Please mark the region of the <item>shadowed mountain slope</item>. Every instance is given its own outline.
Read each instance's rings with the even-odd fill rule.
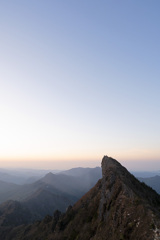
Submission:
[[[4,182],[0,181],[0,201],[8,200],[0,204],[0,229],[1,233],[6,232],[12,228],[24,224],[33,223],[34,221],[43,219],[47,215],[53,215],[54,211],[58,209],[63,212],[65,212],[69,205],[72,205],[90,189],[97,181],[99,177],[99,168],[97,173],[97,169],[89,169],[88,177],[84,168],[80,176],[70,176],[62,174],[57,175],[49,172],[46,176],[35,182],[31,184],[19,185]],[[4,239],[4,235],[0,235],[3,239]],[[74,174],[74,170],[72,170],[72,174]]]
[[[51,191],[55,193],[58,191],[58,192],[62,192],[65,194],[72,195],[74,198],[74,200],[77,200],[85,194],[90,188],[94,186],[97,181],[101,178],[101,169],[99,168],[77,168],[69,170],[68,170],[62,174],[63,173],[57,174],[49,173],[47,174],[42,178],[34,182],[29,184],[19,185],[2,181],[0,181],[0,203],[1,203],[8,200],[23,201],[35,194],[36,192],[40,190],[40,189],[45,190]]]
[[[11,235],[15,239],[27,240],[32,239],[47,240],[90,240],[136,240],[134,239],[143,240],[156,240],[160,239],[160,196],[153,190],[143,183],[141,183],[122,166],[115,160],[109,157],[105,156],[102,161],[102,179],[71,208],[67,210],[66,214],[55,213],[53,217],[46,217],[43,221],[24,227],[19,227],[19,229],[13,229],[5,240],[11,239]]]

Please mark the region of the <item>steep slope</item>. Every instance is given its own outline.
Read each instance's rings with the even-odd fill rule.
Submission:
[[[154,189],[156,192],[160,194],[160,176],[156,175],[157,176],[146,178],[137,178],[142,182],[143,182]]]
[[[53,211],[57,210],[57,209],[63,212],[65,212],[68,206],[73,204],[76,202],[77,198],[68,194],[58,191],[54,191],[56,190],[51,187],[53,186],[48,186],[48,187],[46,190],[45,188],[39,189],[32,195],[24,201],[20,203],[22,204],[22,205],[28,208],[31,213],[39,220],[44,218],[47,215],[51,215],[55,212]]]
[[[10,200],[0,205],[0,226],[9,226],[7,227],[17,226],[23,224],[29,223],[37,219],[37,216],[32,213],[25,205],[17,201]]]
[[[72,240],[76,239],[83,240],[134,240],[136,239],[141,240],[156,240],[160,239],[160,196],[154,191],[143,183],[140,182],[115,160],[109,157],[105,156],[102,161],[102,179],[71,208],[70,207],[64,216],[57,212],[54,217],[47,217],[41,222],[36,223],[27,227],[20,227],[19,230],[14,230],[10,233],[16,239],[27,240],[31,239],[33,240],[37,239],[42,240],[48,239],[57,240]]]
[[[4,239],[2,240],[9,239],[15,239],[11,237],[9,233],[10,233],[12,229],[14,229],[18,226],[23,224],[27,224],[35,220],[34,215],[24,206],[20,203],[19,202],[10,200],[0,205],[0,239]],[[8,236],[9,234],[9,238]]]

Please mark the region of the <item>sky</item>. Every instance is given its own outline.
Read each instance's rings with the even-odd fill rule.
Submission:
[[[146,166],[144,162],[149,164],[148,168],[160,169],[160,66],[160,16],[159,12],[160,4],[158,0],[153,1],[101,0],[83,0],[79,1],[67,0],[29,0],[25,1],[17,0],[0,1],[0,166],[12,166],[53,168],[55,162],[59,162],[59,168],[65,168],[67,161],[74,165],[89,166],[100,165],[101,160],[104,155],[112,156],[121,162],[134,163],[136,168],[142,168]]]

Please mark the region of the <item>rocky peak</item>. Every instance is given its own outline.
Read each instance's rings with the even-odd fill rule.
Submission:
[[[107,156],[108,155],[105,155],[102,160],[101,164],[102,170],[102,174],[104,175],[109,168],[119,168],[121,165],[118,161],[112,158]]]
[[[126,168],[125,168],[116,160],[110,157],[106,156],[104,156],[102,160],[101,167],[102,165],[102,198],[104,201],[104,194],[105,196],[105,202],[106,200],[106,191],[108,192],[108,196],[112,197],[113,192],[122,190],[123,187],[123,194],[125,193],[128,195],[133,195],[132,193],[132,189],[131,184],[132,186],[133,179],[130,178],[134,178],[134,181],[136,181],[134,177],[128,172]],[[128,185],[130,181],[130,188]]]
[[[129,173],[127,169],[120,164],[119,162],[112,158],[105,155],[102,160],[102,178],[101,197],[99,207],[99,220],[104,222],[109,223],[120,231],[124,237],[129,237],[134,239],[138,232],[140,235],[145,229],[139,227],[140,222],[139,220],[140,218],[142,223],[150,228],[149,224],[150,220],[154,226],[155,224],[155,219],[153,216],[157,214],[160,204],[160,199],[158,195],[150,188],[144,184],[140,183],[133,175]],[[131,237],[132,233],[133,234],[132,238]],[[150,236],[155,236],[151,234]],[[126,230],[124,227],[125,224]],[[132,227],[128,226],[132,225]],[[158,217],[159,219],[159,212]],[[141,214],[138,213],[141,212]]]
[[[104,178],[110,174],[113,173],[114,173],[116,177],[117,176],[121,177],[121,178],[125,176],[128,177],[129,174],[130,176],[130,174],[125,167],[124,167],[116,160],[110,157],[106,156],[104,156],[101,163],[102,171],[102,177],[104,177]]]
[[[81,239],[86,240],[90,239],[95,240],[133,240],[137,239],[142,240],[160,240],[160,196],[153,190],[137,180],[133,175],[128,172],[126,168],[122,166],[119,162],[112,158],[105,155],[102,160],[102,179],[71,208],[67,210],[66,214],[62,215],[58,213],[54,214],[54,218],[49,218],[46,225],[45,221],[40,222],[41,226],[34,224],[31,230],[24,230],[24,235],[19,238],[13,238],[16,239],[43,239],[41,240],[50,239],[62,240],[69,239]]]
[[[128,187],[128,182],[126,181],[130,181],[130,173],[116,160],[110,157],[106,156],[104,156],[102,160],[101,167],[102,165],[102,183],[101,196],[99,208],[99,219],[102,220],[106,220],[107,218],[110,214],[110,209],[113,203],[114,200],[118,198],[124,198],[124,195],[128,197],[133,198],[134,192],[133,194],[132,188]]]

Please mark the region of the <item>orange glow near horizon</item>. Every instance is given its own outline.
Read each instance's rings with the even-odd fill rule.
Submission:
[[[43,167],[58,167],[58,163],[67,167],[72,166],[66,163],[72,161],[73,165],[94,166],[101,163],[102,156],[107,155],[127,164],[132,163],[138,166],[139,161],[144,162],[160,161],[160,105],[159,56],[158,52],[160,35],[159,28],[159,21],[160,17],[159,10],[160,2],[145,4],[144,10],[141,1],[117,1],[115,6],[115,1],[103,1],[103,7],[96,1],[92,1],[92,7],[90,1],[47,1],[41,1],[38,5],[36,1],[1,1],[0,15],[1,19],[0,89],[0,166]],[[149,12],[151,17],[147,17]]]
[[[102,156],[106,155],[115,159],[119,161],[140,161],[138,160],[145,161],[152,161],[152,160],[156,161],[160,160],[160,156],[158,151],[153,153],[149,152],[146,154],[142,151],[138,151],[133,154],[128,152],[127,154],[122,154],[118,153],[110,154],[105,153],[100,155],[101,154],[95,154],[93,155],[89,154],[84,155],[77,153],[77,156],[76,154],[64,155],[59,155],[55,156],[51,155],[43,155],[39,156],[33,155],[33,156],[29,154],[24,156],[23,155],[11,156],[12,155],[5,156],[1,156],[0,159],[1,162],[5,161],[12,162],[16,161],[19,162],[27,161],[30,162],[35,161],[33,162],[39,161],[37,162],[49,161],[47,162],[54,161],[64,161],[99,161],[104,157]]]
[[[19,154],[16,154],[16,152],[17,151],[8,153],[9,152],[1,152],[0,159],[0,161],[46,161],[44,160],[51,161],[68,161],[72,160],[79,161],[84,161],[101,160],[104,155],[106,155],[114,158],[118,160],[132,161],[135,160],[135,161],[140,160],[160,160],[160,151],[155,149],[140,149],[140,148],[136,150],[132,149],[125,150],[119,149],[117,151],[112,149],[108,150],[102,149],[103,150],[97,148],[92,150],[91,147],[88,152],[87,149],[82,149],[82,151],[80,151],[80,149],[73,150],[75,149],[68,149],[68,151],[63,150],[63,148],[58,150],[56,154],[55,152],[50,149],[48,149],[50,153],[47,154],[47,149],[40,149],[38,154],[38,151],[32,152],[34,151],[28,151],[28,153],[26,153],[26,149],[24,152],[19,150]]]

